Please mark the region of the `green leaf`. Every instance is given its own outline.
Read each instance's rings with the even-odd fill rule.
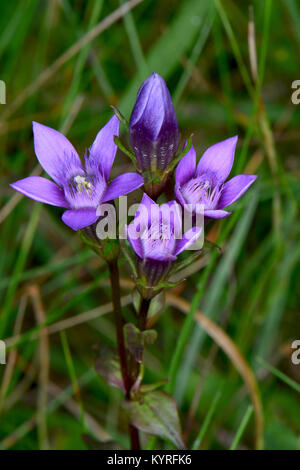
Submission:
[[[125,343],[127,348],[134,358],[138,363],[142,363],[143,359],[143,353],[144,345],[150,345],[154,343],[157,337],[157,331],[153,330],[140,331],[135,325],[131,323],[124,324],[124,329]]]
[[[152,434],[171,441],[177,448],[182,449],[186,448],[183,441],[177,407],[175,400],[171,396],[160,390],[155,390],[143,396],[137,401],[126,401],[124,406],[130,417],[132,424],[145,433]]]
[[[158,319],[165,309],[165,293],[166,292],[162,291],[154,297],[151,301],[147,317],[147,325],[150,326]]]
[[[160,35],[157,41],[155,42],[146,58],[148,70],[157,72],[167,80],[175,70],[183,57],[185,57],[195,41],[195,39],[199,34],[199,24],[193,20],[196,18],[205,24],[210,7],[211,1],[186,0],[180,4],[180,9],[175,13],[164,34]],[[127,91],[120,102],[119,106],[125,114],[129,113],[135,100],[136,94],[142,79],[140,74],[136,74]],[[147,78],[148,71],[143,78]]]
[[[156,382],[148,384],[145,384],[141,385],[140,389],[141,393],[143,393],[145,394],[153,391],[159,388],[163,387],[167,384],[169,379],[167,378]]]
[[[144,345],[149,345],[153,344],[156,340],[157,338],[157,334],[156,330],[150,329],[152,330],[147,330],[142,332],[143,337],[143,341]]]
[[[116,352],[111,348],[105,345],[101,345],[97,347],[99,352],[95,362],[95,369],[104,380],[110,385],[118,388],[125,392],[120,366],[117,356]]]
[[[143,336],[141,332],[135,325],[131,323],[128,323],[124,325],[124,329],[125,343],[127,348],[131,354],[138,363],[142,363],[143,353]]]

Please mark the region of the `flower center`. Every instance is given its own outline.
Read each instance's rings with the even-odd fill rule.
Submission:
[[[204,207],[204,209],[213,209],[215,208],[220,197],[221,191],[221,187],[217,185],[213,186],[209,180],[197,177],[190,180],[182,187],[182,191],[185,201],[189,204],[202,204]]]
[[[142,235],[142,240],[144,251],[146,257],[152,257],[155,252],[156,255],[160,254],[162,258],[172,255],[175,248],[176,241],[175,239],[174,232],[170,226],[163,223],[159,223],[151,226],[147,232],[144,237]]]
[[[73,178],[73,182],[75,183],[77,192],[81,193],[81,192],[85,190],[88,196],[90,196],[93,188],[91,183],[86,177],[81,175],[78,175]]]
[[[73,175],[69,178],[69,183],[64,188],[65,196],[69,203],[72,209],[91,208],[96,208],[101,201],[106,187],[105,181],[100,177],[93,175],[88,175],[82,171],[82,173]]]

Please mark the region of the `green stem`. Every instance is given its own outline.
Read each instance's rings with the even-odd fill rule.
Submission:
[[[128,369],[124,336],[123,329],[123,319],[121,313],[120,293],[119,274],[118,263],[116,259],[108,263],[112,290],[112,295],[113,309],[115,318],[117,341],[121,370],[125,391],[126,399],[130,401],[130,392],[132,385],[132,381],[129,369]],[[130,423],[129,430],[132,450],[140,450],[139,436],[137,428]]]
[[[151,300],[143,298],[141,302],[140,308],[137,321],[138,323],[138,327],[140,330],[141,331],[145,330],[146,328],[147,317],[150,305]]]

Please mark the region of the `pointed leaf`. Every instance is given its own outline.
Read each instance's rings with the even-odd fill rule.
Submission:
[[[125,392],[125,390],[121,373],[120,366],[117,356],[114,350],[101,344],[98,348],[99,352],[95,362],[95,369],[104,380],[110,385],[118,388]]]
[[[151,330],[147,330],[142,332],[143,338],[143,344],[146,345],[150,345],[154,343],[155,342],[157,338],[157,334],[156,330],[152,329]]]
[[[141,332],[135,325],[131,323],[128,323],[124,325],[124,327],[125,343],[127,348],[131,354],[138,363],[142,363],[143,353],[143,336]]]
[[[145,384],[141,385],[140,390],[143,393],[148,393],[157,389],[163,387],[168,383],[169,379],[167,378],[156,382],[148,384]]]
[[[130,417],[132,424],[145,433],[151,434],[170,440],[177,448],[182,449],[186,448],[182,437],[180,424],[176,402],[171,396],[160,390],[155,390],[141,397],[139,401],[126,401],[124,406]]]

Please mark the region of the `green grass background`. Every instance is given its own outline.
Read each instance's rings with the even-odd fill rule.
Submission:
[[[109,433],[119,446],[128,446],[125,414],[121,407],[122,393],[107,386],[94,371],[95,343],[114,344],[114,327],[111,313],[65,328],[63,323],[51,334],[40,333],[36,325],[46,320],[51,325],[107,304],[110,300],[106,268],[60,220],[61,210],[15,196],[8,184],[39,169],[33,149],[31,124],[34,120],[64,131],[81,154],[91,144],[97,132],[111,115],[110,104],[117,105],[125,116],[129,117],[139,84],[154,70],[164,76],[173,97],[183,140],[192,133],[198,156],[210,145],[235,134],[240,136],[232,175],[240,172],[257,173],[259,178],[248,194],[235,204],[232,217],[210,226],[215,240],[223,249],[223,256],[208,255],[206,268],[195,271],[179,292],[191,305],[189,317],[168,306],[157,324],[159,339],[149,350],[146,359],[146,383],[171,376],[168,388],[177,399],[183,430],[187,432],[189,446],[204,449],[253,448],[258,437],[251,401],[244,383],[231,360],[193,319],[194,310],[198,308],[226,331],[250,365],[258,383],[264,415],[264,448],[269,449],[300,449],[300,417],[299,394],[300,367],[291,363],[291,342],[300,338],[299,315],[300,249],[299,199],[300,195],[299,108],[291,102],[291,83],[300,77],[300,6],[296,0],[255,0],[251,2],[227,0],[145,0],[62,62],[54,62],[97,24],[126,2],[116,0],[62,1],[21,0],[1,3],[0,28],[0,79],[6,82],[6,104],[0,104],[0,164],[1,168],[0,249],[0,338],[8,341],[7,366],[0,365],[0,447],[16,449],[87,449],[81,434],[88,433],[97,438]],[[248,28],[252,10],[254,19],[257,57],[257,75],[253,78],[249,59]],[[131,170],[129,158],[119,152],[112,173]],[[130,277],[126,264],[121,262],[122,278]],[[124,307],[125,318],[132,319],[132,307]],[[169,449],[171,444],[158,439],[156,446]],[[144,446],[149,445],[147,436],[143,436]]]

